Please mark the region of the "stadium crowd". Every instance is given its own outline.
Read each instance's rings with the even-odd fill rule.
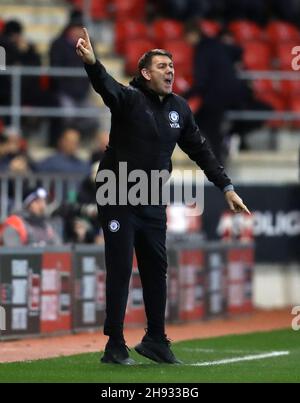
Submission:
[[[91,17],[97,22],[108,19],[114,24],[114,54],[125,59],[125,75],[134,75],[138,57],[149,48],[166,48],[173,53],[176,71],[175,91],[188,98],[200,129],[207,138],[220,161],[225,162],[228,155],[228,141],[232,133],[237,133],[241,138],[241,147],[245,149],[244,137],[249,131],[262,125],[273,125],[278,128],[278,122],[261,121],[257,122],[236,121],[228,126],[225,115],[228,110],[299,110],[300,104],[294,101],[300,98],[299,86],[282,81],[275,84],[270,80],[256,80],[254,86],[239,78],[239,71],[244,70],[254,70],[287,69],[287,63],[285,49],[290,48],[300,39],[299,27],[300,1],[288,0],[145,0],[121,2],[117,0],[92,0]],[[23,174],[29,177],[31,173],[45,174],[76,173],[85,178],[77,190],[76,197],[72,204],[60,206],[56,212],[65,218],[64,239],[68,241],[93,242],[100,239],[101,235],[95,222],[96,212],[82,206],[94,205],[94,163],[100,161],[108,140],[106,132],[99,135],[99,123],[93,119],[63,119],[58,117],[49,119],[48,146],[54,147],[53,154],[37,162],[29,156],[27,140],[30,122],[22,119],[22,130],[18,132],[12,125],[11,117],[0,117],[0,173]],[[66,78],[62,77],[51,78],[22,76],[21,105],[26,106],[87,107],[91,106],[89,81],[87,77]],[[47,61],[51,67],[83,67],[75,52],[75,46],[84,24],[82,12],[83,2],[78,0],[68,1],[73,6],[67,24],[49,46]],[[11,19],[0,24],[0,45],[6,49],[6,66],[42,66],[42,59],[34,44],[27,40],[22,21]],[[0,106],[11,106],[11,77],[0,74]],[[87,135],[95,137],[89,159],[85,161],[77,155],[82,146],[81,139]],[[9,187],[9,198],[13,201],[14,189],[11,181]]]

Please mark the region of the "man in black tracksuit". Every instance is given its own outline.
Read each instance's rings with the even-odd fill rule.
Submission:
[[[231,182],[201,135],[186,101],[182,98],[172,93],[174,70],[172,55],[162,50],[153,50],[146,53],[139,61],[139,77],[134,79],[129,86],[122,85],[109,75],[102,64],[96,60],[86,28],[83,37],[78,40],[76,51],[85,64],[85,68],[94,88],[101,96],[112,113],[111,130],[109,144],[99,168],[100,172],[106,168],[117,174],[120,162],[127,162],[128,173],[136,169],[142,170],[149,176],[152,170],[171,170],[171,155],[177,143],[204,171],[209,180],[223,191],[231,209],[236,212],[248,209],[233,189]],[[143,294],[147,319],[147,332],[141,343],[135,347],[137,352],[157,362],[180,363],[170,349],[170,343],[165,334],[166,281],[167,263],[165,242],[166,238],[166,209],[164,205],[102,205],[98,204],[100,217],[102,222],[105,241],[105,254],[107,275],[106,286],[106,316],[104,332],[109,338],[102,361],[107,363],[132,364],[133,360],[129,358],[123,334],[123,325],[127,301],[129,284],[132,267],[133,250],[135,249],[143,290]]]

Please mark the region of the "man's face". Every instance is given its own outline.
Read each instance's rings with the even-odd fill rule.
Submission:
[[[47,208],[47,204],[46,200],[41,198],[38,198],[33,201],[32,201],[28,207],[29,211],[34,215],[40,217],[44,216],[46,213]]]
[[[149,87],[157,93],[162,96],[166,95],[171,93],[174,81],[174,68],[173,61],[167,56],[163,56],[157,55],[152,58],[152,63],[150,67],[142,70],[142,74],[147,81]]]
[[[63,133],[61,140],[60,138],[59,147],[60,151],[65,154],[70,156],[75,155],[79,148],[80,138],[80,134],[77,130],[69,129]]]
[[[82,27],[80,26],[73,26],[72,28],[71,26],[67,32],[67,35],[70,41],[74,43],[74,44],[77,43],[78,39],[82,36]]]

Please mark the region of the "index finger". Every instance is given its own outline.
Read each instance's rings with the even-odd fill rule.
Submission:
[[[251,215],[251,213],[248,209],[246,205],[243,204],[243,210],[246,212],[250,215]]]
[[[89,35],[87,30],[84,26],[83,28],[83,35],[85,40],[89,42],[90,42]]]

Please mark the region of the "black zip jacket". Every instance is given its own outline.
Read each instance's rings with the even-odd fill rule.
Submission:
[[[222,190],[232,183],[225,172],[223,167],[219,164],[204,138],[201,134],[196,124],[192,113],[185,99],[173,93],[168,95],[161,101],[157,93],[151,90],[139,79],[134,79],[128,87],[119,83],[109,74],[98,60],[94,65],[85,65],[85,69],[96,92],[100,94],[104,102],[110,109],[112,115],[109,145],[100,165],[100,169],[113,169],[118,168],[118,161],[126,161],[128,165],[128,172],[134,169],[142,169],[149,174],[151,170],[172,170],[171,157],[176,144],[203,170],[209,180]]]

